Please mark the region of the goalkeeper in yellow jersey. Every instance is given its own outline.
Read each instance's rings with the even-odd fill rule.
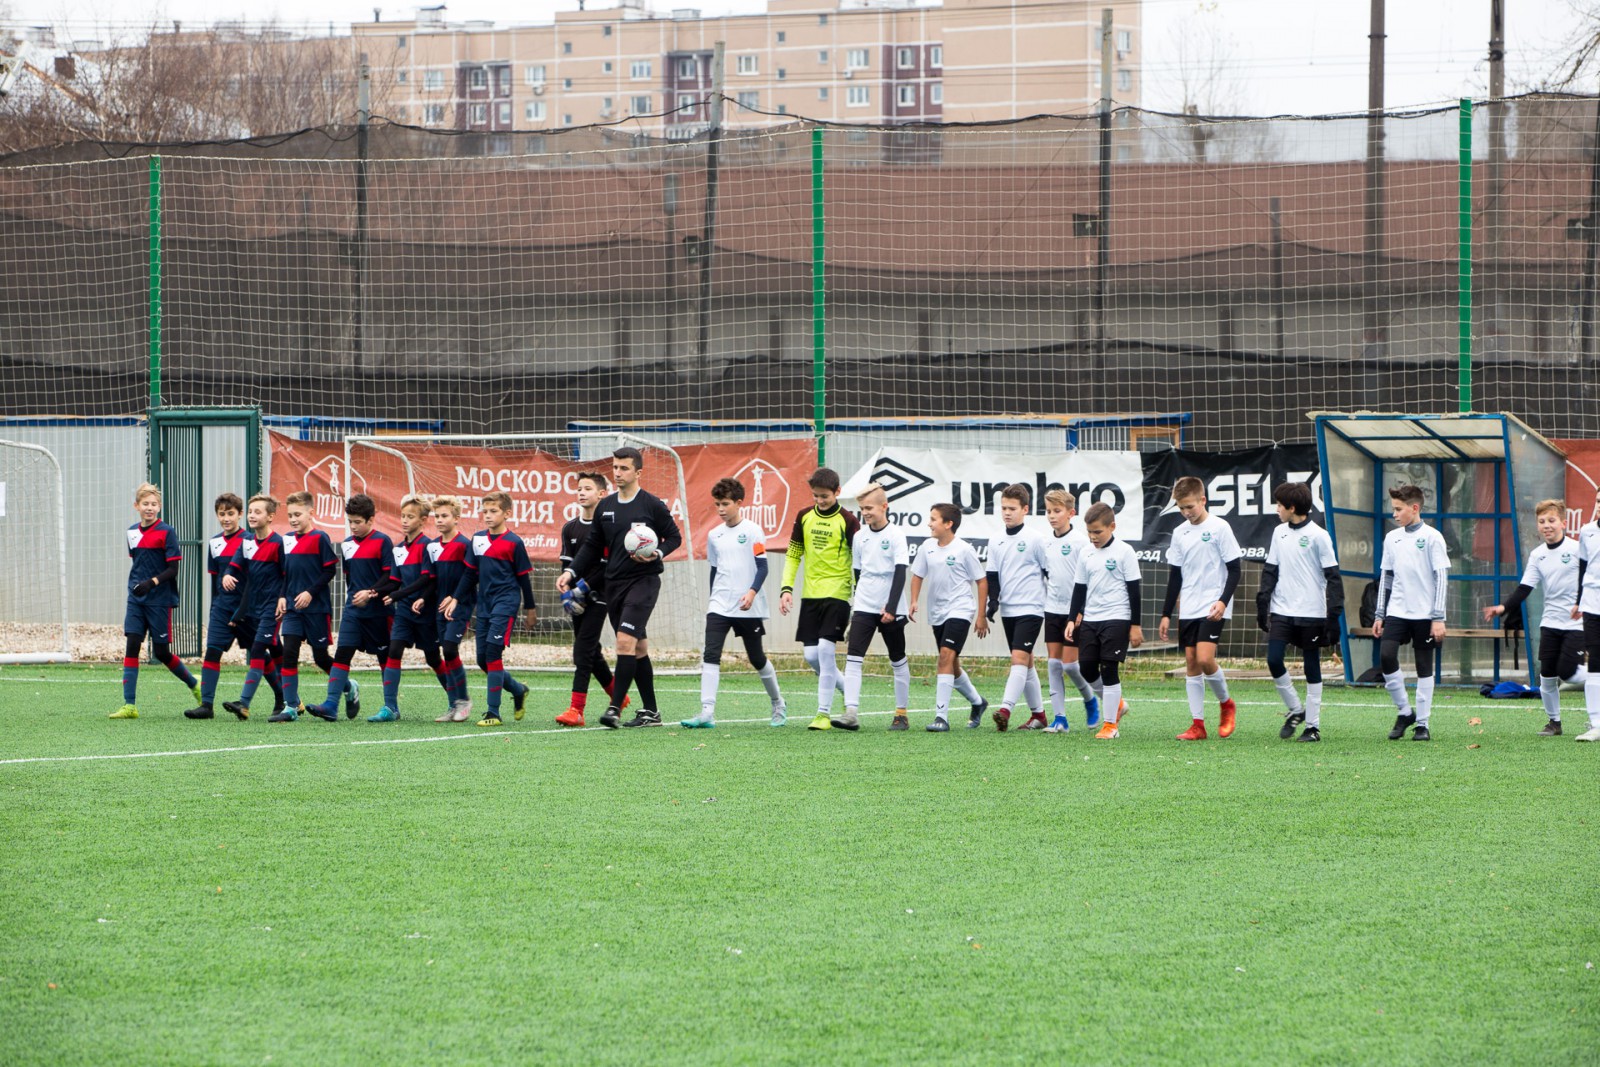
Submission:
[[[829,729],[835,691],[843,692],[843,681],[836,664],[836,647],[850,621],[853,584],[852,540],[860,527],[858,519],[839,504],[841,481],[837,472],[821,466],[807,479],[815,504],[800,511],[796,517],[787,550],[779,607],[781,614],[788,615],[794,607],[794,585],[803,563],[804,573],[796,635],[803,647],[805,660],[818,675],[818,713],[810,728]]]

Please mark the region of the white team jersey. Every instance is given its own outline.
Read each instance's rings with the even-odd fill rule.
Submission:
[[[1520,584],[1543,589],[1544,601],[1540,624],[1542,628],[1561,630],[1582,630],[1582,621],[1571,619],[1571,610],[1577,598],[1578,590],[1577,576],[1579,557],[1579,544],[1565,537],[1557,545],[1551,546],[1541,541],[1530,553]]]
[[[1298,528],[1286,523],[1279,525],[1272,534],[1265,563],[1279,568],[1278,582],[1272,593],[1270,612],[1292,618],[1322,619],[1327,617],[1325,568],[1336,565],[1337,561],[1331,538],[1325,529],[1308,520]]]
[[[1379,578],[1385,573],[1392,573],[1392,586],[1387,605],[1379,603],[1378,618],[1394,617],[1415,620],[1443,620],[1445,616],[1445,581],[1436,575],[1436,571],[1449,569],[1450,562],[1443,535],[1436,529],[1420,522],[1415,529],[1395,528],[1385,536]]]
[[[1581,527],[1579,534],[1579,558],[1585,562],[1585,575],[1581,593],[1580,607],[1583,613],[1600,614],[1600,522],[1593,521]]]
[[[1069,612],[1074,585],[1077,581],[1078,569],[1083,553],[1090,545],[1084,525],[1077,522],[1063,534],[1051,536],[1045,543],[1047,563],[1048,589],[1045,605],[1046,613],[1064,615]]]
[[[1186,521],[1173,530],[1167,556],[1168,564],[1182,568],[1182,584],[1178,612],[1180,620],[1206,617],[1214,604],[1221,598],[1227,578],[1227,564],[1240,558],[1241,550],[1227,521],[1209,514],[1199,525]],[[1232,617],[1233,603],[1231,597],[1225,607],[1224,620]]]
[[[863,524],[852,543],[853,567],[861,573],[856,585],[853,606],[854,611],[875,614],[890,610],[897,615],[907,615],[909,608],[909,575],[903,585],[896,605],[886,609],[896,566],[909,564],[909,549],[903,531],[891,522],[877,531]]]
[[[738,603],[755,582],[757,573],[757,560],[765,558],[764,534],[759,526],[746,518],[732,527],[722,522],[707,536],[707,561],[717,571],[708,602],[708,613],[733,618],[768,618],[770,614],[765,589],[759,590],[749,609],[741,610]]]
[[[979,609],[973,583],[987,575],[984,566],[969,543],[957,537],[944,547],[931,538],[922,542],[910,569],[911,575],[922,579],[927,598],[929,624],[937,626],[951,618],[975,620]]]
[[[1115,621],[1138,622],[1139,606],[1130,606],[1126,582],[1142,579],[1137,556],[1133,549],[1124,542],[1114,538],[1104,549],[1095,548],[1092,544],[1084,550],[1077,581],[1088,587],[1083,618],[1084,623]]]
[[[1045,544],[1050,535],[1025,525],[1014,534],[1007,532],[989,541],[989,570],[998,572],[1000,613],[1002,617],[1043,616],[1045,609],[1045,573],[1049,567]]]

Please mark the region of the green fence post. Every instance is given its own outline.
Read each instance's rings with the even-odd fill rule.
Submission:
[[[825,465],[826,395],[826,309],[825,284],[824,151],[824,131],[820,126],[812,129],[813,303],[813,419],[818,448],[818,464]]]
[[[162,339],[162,272],[161,249],[162,225],[162,168],[160,155],[152,155],[149,159],[149,204],[148,208],[149,268],[149,393],[148,406],[152,413],[161,407],[162,399],[161,373]],[[159,430],[153,417],[150,421],[149,463],[150,481],[160,485],[161,457]]]
[[[1473,408],[1472,385],[1473,272],[1472,263],[1472,100],[1463,97],[1459,102],[1458,224],[1459,228],[1458,249],[1458,410],[1464,414]]]

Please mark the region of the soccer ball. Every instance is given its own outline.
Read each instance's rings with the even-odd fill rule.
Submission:
[[[635,554],[650,558],[655,557],[658,553],[659,538],[655,532],[648,526],[642,523],[634,523],[624,538],[624,547],[629,554]]]

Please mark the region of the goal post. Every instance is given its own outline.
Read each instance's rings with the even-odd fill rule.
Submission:
[[[64,482],[59,461],[49,449],[36,445],[0,439],[0,664],[63,663],[71,661],[66,555]]]
[[[480,497],[491,491],[506,491],[514,500],[509,527],[523,537],[533,564],[533,583],[540,619],[531,634],[518,629],[506,660],[511,666],[565,668],[570,664],[571,629],[556,591],[563,524],[580,513],[574,498],[578,474],[595,471],[611,482],[610,453],[623,446],[638,448],[644,456],[640,486],[664,500],[679,526],[684,545],[665,560],[662,591],[648,628],[652,660],[662,666],[689,667],[696,663],[703,642],[707,571],[692,525],[683,460],[674,448],[623,431],[549,434],[435,434],[347,435],[344,440],[344,493],[365,492],[378,504],[378,527],[398,539],[399,500],[408,493],[455,496],[463,510],[458,532],[470,536],[479,529]],[[435,537],[437,529],[429,522],[423,532]]]

